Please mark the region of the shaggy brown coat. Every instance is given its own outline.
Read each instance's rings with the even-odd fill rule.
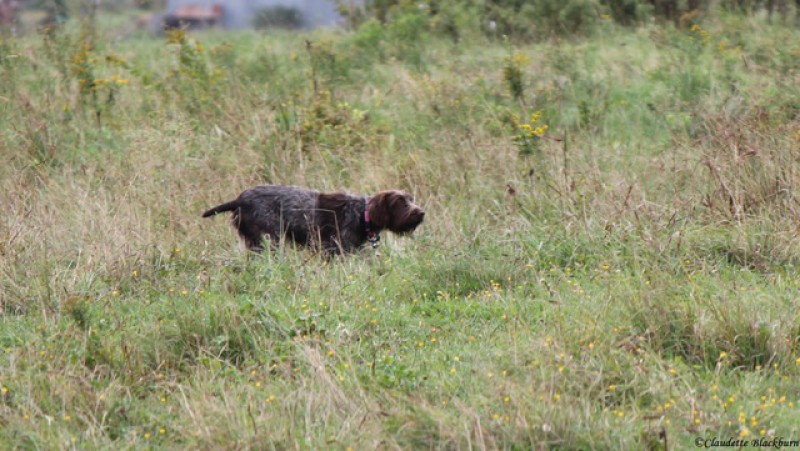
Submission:
[[[265,185],[245,190],[237,199],[217,206],[203,213],[202,217],[208,217],[231,210],[233,224],[249,249],[258,252],[262,251],[265,236],[275,245],[284,237],[297,244],[334,253],[352,252],[362,246],[368,240],[370,232],[377,234],[384,229],[400,234],[410,233],[422,222],[425,214],[422,208],[415,204],[409,194],[396,190],[382,191],[370,197],[356,196],[341,192],[325,193],[299,186]]]

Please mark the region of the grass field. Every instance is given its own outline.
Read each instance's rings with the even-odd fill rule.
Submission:
[[[190,34],[155,40],[126,29],[127,22],[101,17],[100,26],[74,23],[54,32],[0,38],[0,441],[11,448],[497,449],[690,449],[698,438],[800,440],[800,271],[800,201],[800,28],[758,18],[724,16],[682,29],[653,25],[629,30],[606,24],[591,37],[525,44],[472,37],[458,43],[430,35],[411,19],[383,28],[370,23],[355,32]],[[287,183],[364,193],[395,187],[411,191],[428,214],[413,238],[384,237],[380,249],[333,261],[288,247],[260,255],[247,254],[224,218],[200,219],[200,212],[260,183]]]

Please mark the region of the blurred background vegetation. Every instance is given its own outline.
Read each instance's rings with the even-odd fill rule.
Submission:
[[[343,4],[343,28],[297,31],[295,12],[280,8],[257,17],[252,30],[152,30],[166,2],[65,2],[25,2],[0,34],[0,394],[0,445],[28,449],[184,448],[369,449],[681,449],[694,446],[695,437],[800,437],[800,233],[800,36],[796,4],[785,2],[600,2],[588,0],[372,2],[360,10]],[[408,190],[429,213],[414,238],[385,237],[379,250],[330,261],[289,247],[255,256],[244,251],[227,221],[200,219],[201,211],[261,183],[288,183],[366,193],[390,187]]]

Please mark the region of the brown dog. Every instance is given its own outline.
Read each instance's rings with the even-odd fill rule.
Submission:
[[[263,249],[262,242],[265,234],[273,244],[285,237],[297,244],[334,253],[352,252],[368,241],[377,244],[380,231],[385,229],[400,234],[410,233],[422,223],[425,214],[422,208],[416,205],[409,194],[396,190],[382,191],[370,197],[356,196],[340,192],[324,193],[298,186],[264,185],[245,190],[237,199],[217,206],[203,213],[202,217],[209,217],[221,212],[232,211],[232,222],[249,249],[259,252]]]

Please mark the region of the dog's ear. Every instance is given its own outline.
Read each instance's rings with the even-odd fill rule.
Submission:
[[[402,198],[402,194],[393,190],[380,192],[371,197],[367,206],[369,214],[370,221],[373,227],[378,230],[390,227],[392,219],[392,213],[398,198]]]

